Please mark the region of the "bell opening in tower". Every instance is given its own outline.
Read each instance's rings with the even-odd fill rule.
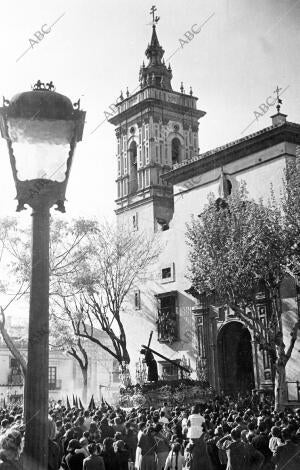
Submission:
[[[172,139],[171,149],[172,155],[172,163],[173,165],[180,162],[181,160],[181,145],[180,140],[176,137]]]
[[[137,191],[138,187],[137,172],[137,145],[135,141],[132,141],[129,147],[129,160],[130,164],[129,183],[129,194],[131,194]]]

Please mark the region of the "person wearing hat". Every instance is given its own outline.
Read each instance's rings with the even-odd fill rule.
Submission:
[[[67,449],[68,454],[65,458],[66,465],[68,470],[82,470],[84,458],[85,458],[84,454],[81,452],[79,453],[75,451],[81,449],[81,445],[77,439],[71,439],[69,442]]]

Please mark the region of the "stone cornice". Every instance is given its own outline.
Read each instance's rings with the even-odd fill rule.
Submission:
[[[162,175],[161,178],[168,182],[175,184],[190,178],[193,176],[205,173],[217,167],[223,166],[227,164],[257,152],[268,148],[284,141],[293,143],[300,144],[300,125],[292,122],[287,122],[277,126],[271,126],[255,133],[199,155],[189,160],[187,160],[175,165],[172,170]]]
[[[115,125],[119,125],[130,119],[136,115],[140,119],[139,113],[148,113],[153,115],[155,107],[159,111],[175,113],[181,115],[186,115],[186,120],[192,118],[198,119],[202,117],[207,113],[201,110],[195,109],[179,104],[166,101],[156,98],[147,98],[142,101],[136,104],[120,113],[118,113],[107,121]],[[146,116],[142,117],[146,119]]]

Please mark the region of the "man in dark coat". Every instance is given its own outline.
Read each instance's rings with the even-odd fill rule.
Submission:
[[[281,434],[285,444],[278,446],[273,456],[272,460],[276,465],[276,470],[284,470],[282,469],[291,470],[300,470],[300,446],[292,442],[292,437],[291,432],[289,428],[284,428]]]
[[[227,466],[226,470],[248,470],[246,464],[246,453],[244,444],[241,441],[241,432],[239,428],[235,428],[231,431],[230,436],[225,436],[218,441],[216,445],[220,449],[226,451],[227,457]]]
[[[259,424],[258,429],[258,435],[253,438],[252,443],[253,447],[257,450],[263,454],[265,460],[264,461],[263,465],[262,470],[271,470],[274,468],[272,462],[271,464],[272,453],[269,447],[269,438],[266,425],[264,421],[263,421]]]
[[[83,453],[75,451],[81,449],[81,446],[78,440],[74,439],[73,439],[69,442],[67,450],[69,452],[66,457],[65,460],[68,470],[82,470],[83,466],[83,461],[85,457]]]

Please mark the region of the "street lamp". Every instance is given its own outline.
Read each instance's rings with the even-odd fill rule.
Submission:
[[[4,99],[3,106],[0,110],[0,124],[2,137],[7,141],[11,166],[16,187],[18,204],[17,211],[25,209],[25,203],[32,208],[32,254],[28,346],[28,360],[24,394],[25,418],[25,442],[24,451],[26,468],[33,470],[46,470],[48,466],[48,374],[49,352],[49,231],[50,209],[55,203],[58,211],[65,212],[65,194],[76,143],[82,139],[85,115],[79,108],[80,101],[73,106],[69,98],[54,91],[53,83],[44,84],[38,81],[31,91],[18,94],[9,101]]]

